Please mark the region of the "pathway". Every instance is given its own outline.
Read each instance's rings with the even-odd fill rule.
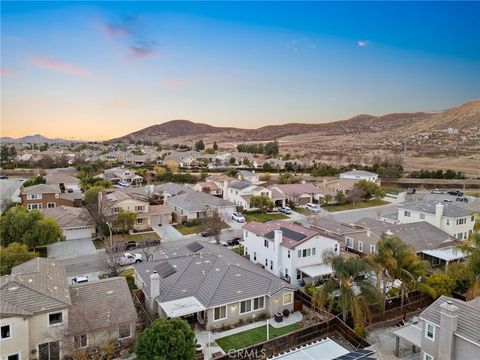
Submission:
[[[161,226],[155,225],[151,225],[152,229],[159,235],[163,243],[164,242],[168,242],[180,240],[184,238],[182,234],[178,231],[171,225],[170,224],[166,224]]]

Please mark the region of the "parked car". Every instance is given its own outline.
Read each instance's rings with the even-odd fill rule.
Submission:
[[[468,198],[464,197],[457,197],[456,200],[458,202],[468,202]]]
[[[436,188],[430,191],[432,192],[430,193],[435,194],[441,194],[445,193],[437,188]]]
[[[246,221],[245,217],[240,213],[238,212],[234,212],[232,215],[232,219],[240,223],[242,223]]]
[[[8,176],[4,175],[0,175],[0,179],[8,179]]]
[[[88,283],[88,276],[84,275],[80,275],[73,278],[72,279],[72,284]]]
[[[125,250],[129,250],[136,249],[138,245],[137,242],[133,241],[129,241],[125,243]]]
[[[124,180],[120,180],[118,183],[119,186],[124,187],[128,187],[130,185],[129,182],[128,182]]]
[[[444,199],[443,202],[450,203],[452,203],[452,200],[448,199]]]
[[[307,203],[306,206],[306,208],[312,212],[319,212],[321,211],[320,207],[316,204],[311,203]]]
[[[453,190],[455,191],[448,191],[447,194],[454,196],[458,196],[460,197],[464,195],[463,192],[462,192],[458,190]]]
[[[278,210],[283,213],[286,214],[291,214],[292,212],[291,208],[287,206],[283,207],[279,207]]]
[[[201,234],[202,237],[208,237],[213,235],[214,234],[213,231],[214,230],[208,229],[206,231],[202,231]]]
[[[227,240],[228,247],[229,246],[231,246],[240,245],[239,241],[243,238],[239,237],[234,237],[234,238]]]
[[[137,248],[144,248],[148,247],[159,246],[161,243],[160,239],[147,239],[137,244]]]
[[[125,253],[116,260],[118,265],[124,266],[129,265],[136,263],[142,262],[143,261],[143,257],[141,254],[131,253]]]

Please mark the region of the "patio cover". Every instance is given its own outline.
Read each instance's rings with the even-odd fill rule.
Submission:
[[[415,324],[410,324],[402,327],[392,332],[397,338],[399,338],[403,339],[421,349],[422,330],[420,327]]]
[[[168,317],[179,317],[196,313],[207,309],[195,298],[196,297],[191,296],[184,298],[170,301],[162,303],[159,303],[159,305],[163,310]]]
[[[425,250],[421,252],[425,254],[448,262],[450,261],[454,261],[460,259],[465,258],[469,255],[457,248],[453,247],[445,247],[447,248],[442,248],[430,250]]]
[[[330,274],[333,272],[331,265],[327,264],[319,264],[317,265],[306,266],[298,269],[300,270],[300,271],[312,278],[325,275]]]
[[[349,353],[350,351],[346,349],[334,341],[329,338],[320,341],[286,353],[286,354],[275,356],[269,359],[288,360],[307,360],[330,359],[334,359],[341,356]]]

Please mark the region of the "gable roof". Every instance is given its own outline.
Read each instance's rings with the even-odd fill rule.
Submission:
[[[75,285],[70,287],[70,292],[72,304],[69,310],[69,329],[72,334],[84,333],[93,329],[98,329],[133,322],[137,320],[137,315],[133,301],[125,277],[115,277],[98,281]]]
[[[191,189],[186,189],[186,191],[177,195],[170,197],[166,199],[166,203],[180,208],[187,211],[205,211],[209,208],[214,207],[230,207],[235,205],[228,201],[212,195],[202,192],[195,191]]]
[[[48,185],[53,185],[57,186],[61,183],[66,184],[74,184],[79,185],[81,181],[77,178],[67,173],[53,173],[51,174],[50,174],[45,177],[47,186]]]
[[[228,186],[229,187],[240,190],[244,189],[251,186],[255,186],[254,184],[249,181],[236,180],[229,183]]]
[[[404,203],[399,205],[398,209],[400,210],[404,209],[432,214],[435,214],[436,205],[439,204],[438,201],[431,200],[429,201],[420,201],[410,202]],[[472,212],[466,209],[451,203],[439,203],[443,205],[443,216],[448,217],[455,218],[467,216],[470,216]]]
[[[372,176],[376,176],[377,174],[372,172],[361,170],[353,170],[345,172],[344,172],[339,175],[343,175],[360,176],[367,176],[371,177]]]
[[[22,190],[21,194],[29,195],[30,194],[50,194],[48,193],[60,194],[61,192],[59,188],[58,187],[42,184],[37,184],[39,185],[35,185],[27,187],[22,188]]]
[[[160,295],[156,298],[159,303],[166,302],[193,296],[207,308],[230,303],[249,298],[267,295],[271,296],[284,289],[294,290],[295,287],[278,278],[272,274],[232,251],[216,244],[202,243],[203,248],[195,252],[191,251],[187,246],[192,241],[190,240],[162,245],[163,254],[162,259],[134,265],[135,271],[145,284],[143,290],[148,298],[150,295],[150,275],[163,263],[168,262],[175,271],[170,275],[160,279]]]
[[[440,326],[441,309],[440,305],[450,302],[459,308],[458,317],[457,329],[454,333],[470,340],[480,346],[480,307],[473,301],[465,302],[460,300],[448,297],[442,295],[424,311],[420,314],[420,318],[436,325],[436,326]]]
[[[61,228],[83,227],[95,225],[93,219],[87,209],[67,206],[62,205],[57,207],[51,208],[45,208],[41,210],[44,215],[47,216],[53,217]]]
[[[304,183],[302,184],[276,184],[271,186],[270,188],[276,188],[278,189],[285,194],[291,196],[305,194],[320,194],[323,192],[317,187],[311,183]]]

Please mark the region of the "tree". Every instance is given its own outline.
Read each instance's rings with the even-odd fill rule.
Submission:
[[[347,320],[347,316],[350,315],[354,324],[354,328],[357,333],[363,333],[365,324],[370,318],[369,304],[379,303],[381,297],[379,292],[369,277],[364,275],[369,273],[371,269],[370,263],[359,257],[345,257],[339,256],[332,252],[326,252],[324,255],[324,261],[332,266],[334,276],[321,286],[314,296],[314,302],[322,307],[327,303],[327,299],[332,296],[334,292],[339,291],[338,303],[342,313],[342,318],[345,323]]]
[[[427,278],[426,283],[430,287],[435,290],[437,297],[443,295],[447,296],[451,296],[453,290],[455,286],[455,279],[450,276],[446,273],[439,270],[437,270]]]
[[[252,165],[250,160],[248,158],[244,158],[242,162],[243,164],[243,165],[247,166],[251,166]]]
[[[195,334],[186,321],[179,318],[170,318],[172,319],[158,318],[151,325],[138,335],[135,345],[135,352],[139,360],[191,360],[195,359],[196,350],[195,345]]]
[[[215,140],[212,147],[214,151],[217,151],[218,150],[218,146],[216,142]]]
[[[346,203],[346,198],[345,194],[341,191],[338,191],[335,196],[335,202],[336,200],[337,204],[342,205]]]
[[[295,176],[291,173],[290,172],[287,172],[280,174],[278,178],[278,183],[281,184],[293,184],[300,183],[301,179],[300,177]]]
[[[58,241],[62,234],[59,226],[54,219],[50,217],[46,218],[42,213],[36,210],[27,211],[24,207],[17,206],[6,211],[0,218],[0,245],[5,246],[14,242],[19,242],[24,244],[31,248],[47,245]]]
[[[236,159],[234,157],[230,157],[229,160],[229,164],[231,165],[235,165],[236,163]]]
[[[6,275],[10,274],[12,268],[20,264],[33,259],[39,255],[38,253],[33,251],[29,251],[27,245],[16,242],[12,242],[6,247],[0,247],[0,275]]]
[[[349,192],[347,198],[346,197],[346,202],[352,203],[354,204],[360,201],[361,201],[364,196],[364,192],[361,189],[354,186]]]
[[[195,150],[197,151],[201,151],[205,149],[205,145],[203,141],[204,140],[198,140],[200,141],[195,142]]]
[[[459,248],[469,254],[468,260],[466,264],[467,279],[468,279],[470,284],[469,288],[467,292],[467,298],[472,299],[480,295],[480,232],[477,231],[470,236],[466,241],[459,245]]]
[[[271,164],[268,162],[264,162],[262,166],[262,169],[266,171],[272,171],[272,169],[273,169]]]
[[[215,239],[217,243],[220,243],[220,237],[221,231],[224,225],[224,220],[221,215],[217,209],[214,209],[206,215],[208,216],[203,219],[200,227],[201,231],[205,231],[209,232],[211,236]]]
[[[42,176],[38,176],[24,181],[23,184],[22,184],[24,188],[40,184],[44,184],[46,183],[46,179]]]
[[[226,175],[232,177],[236,177],[238,174],[238,169],[234,168],[227,168],[224,173]]]
[[[272,210],[274,206],[274,204],[272,200],[266,196],[261,195],[259,196],[252,196],[250,200],[250,205],[251,207],[260,209],[263,213],[265,213]]]
[[[136,214],[135,212],[122,209],[120,209],[120,211],[117,216],[114,222],[114,227],[117,232],[126,233],[130,231],[133,227],[135,223],[136,218]]]
[[[178,163],[173,160],[166,160],[164,163],[167,169],[168,170],[173,173],[174,173],[178,172],[179,168],[179,167]]]
[[[153,169],[153,171],[156,177],[160,177],[164,175],[165,175],[165,174],[167,170],[163,167],[159,166],[155,166]]]
[[[326,195],[325,193],[324,200],[325,204],[327,205],[332,202],[333,198],[333,196],[332,195],[327,193]]]
[[[369,200],[373,197],[377,198],[381,198],[385,196],[385,193],[379,185],[373,182],[365,180],[361,180],[354,184],[354,189],[358,189],[362,193],[361,197],[365,200]]]
[[[279,151],[279,147],[278,142],[277,140],[274,140],[274,142],[270,142],[265,145],[264,149],[264,153],[265,155],[274,156],[274,157],[278,155]]]

